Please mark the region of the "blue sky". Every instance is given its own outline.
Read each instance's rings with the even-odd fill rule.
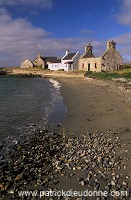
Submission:
[[[125,62],[131,62],[131,0],[65,0],[4,0],[0,0],[0,67],[11,66],[19,66],[22,61],[27,58],[32,61],[37,57],[38,52],[45,56],[53,56],[62,57],[68,48],[71,52],[81,51],[79,53],[83,54],[85,45],[90,42],[93,46],[93,52],[96,57],[101,55],[106,49],[106,43],[109,39],[113,39],[117,44],[117,48],[123,57]]]

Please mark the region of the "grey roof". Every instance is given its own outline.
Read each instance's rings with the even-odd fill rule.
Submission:
[[[57,57],[46,57],[43,59],[47,62],[57,62]]]
[[[74,57],[76,53],[70,53],[66,55],[63,59],[64,60],[70,60],[74,58],[72,57]]]
[[[95,57],[92,52],[92,50],[88,50],[82,57],[83,58],[94,58]]]
[[[61,63],[61,59],[57,59],[57,60],[50,62],[53,63]]]
[[[46,62],[57,62],[57,57],[44,57],[40,56],[41,59]],[[37,57],[34,61],[38,58],[39,57]]]

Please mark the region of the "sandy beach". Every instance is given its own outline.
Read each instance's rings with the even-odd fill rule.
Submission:
[[[110,138],[116,136],[120,137],[121,143],[124,149],[118,149],[117,153],[121,156],[121,153],[126,152],[123,156],[125,156],[128,170],[130,171],[131,163],[131,120],[131,86],[127,85],[124,83],[92,79],[84,78],[56,78],[62,84],[61,91],[64,98],[64,101],[68,109],[65,120],[62,125],[65,128],[76,135],[87,132],[97,132],[99,138],[99,133],[103,133]],[[72,185],[72,182],[68,181],[67,188]],[[74,185],[77,189],[81,187]],[[64,181],[64,187],[65,187]]]
[[[110,200],[117,199],[129,199],[130,182],[131,152],[130,145],[131,147],[131,92],[130,83],[124,83],[84,78],[86,77],[67,77],[53,76],[62,86],[60,90],[65,104],[68,108],[65,119],[60,127],[54,128],[51,130],[47,128],[39,128],[35,127],[36,131],[35,136],[31,140],[19,145],[12,154],[11,162],[3,166],[3,182],[1,183],[2,193],[5,197],[2,199],[10,199],[13,193],[15,199],[21,199],[18,193],[20,190],[37,191],[37,198],[33,196],[33,199],[64,199],[68,200],[72,199],[83,200],[97,200],[106,199]],[[77,195],[77,197],[64,196],[47,196],[42,192],[38,196],[38,191],[49,191],[50,189],[54,191],[60,191],[64,190],[68,193],[70,190],[75,191],[84,191],[89,192],[86,197]],[[93,191],[106,191],[109,196],[97,195],[91,196]],[[127,191],[126,195],[122,196],[121,191]],[[116,197],[116,193],[109,194],[114,191],[119,192],[119,193]],[[32,195],[28,195],[28,199],[31,199]],[[9,169],[11,176],[7,172]]]
[[[128,133],[126,132],[131,132],[131,95],[131,91],[122,89],[122,85],[111,81],[107,81],[84,78],[68,79],[57,79],[62,85],[61,91],[64,98],[64,101],[68,108],[66,119],[63,125],[73,131],[85,130],[90,131],[93,129],[98,130],[98,132],[106,132],[110,130],[112,132],[123,132],[123,134]]]

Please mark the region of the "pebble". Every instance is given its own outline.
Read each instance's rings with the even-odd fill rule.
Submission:
[[[112,180],[111,179],[111,184],[112,186],[116,185],[114,181]]]
[[[122,189],[122,187],[127,191],[129,191],[129,174],[122,174],[118,171],[126,167],[123,161],[124,156],[118,157],[116,153],[118,148],[122,147],[120,143],[120,137],[115,137],[111,139],[104,133],[98,133],[98,131],[92,131],[92,133],[82,133],[78,136],[72,133],[66,133],[66,130],[61,128],[58,130],[59,125],[57,128],[55,127],[35,127],[35,131],[34,135],[28,140],[15,145],[13,149],[9,152],[8,159],[0,167],[0,177],[2,181],[0,184],[2,198],[12,194],[13,195],[17,194],[17,190],[25,190],[26,187],[31,187],[31,190],[36,189],[39,187],[49,189],[56,189],[59,182],[59,176],[66,180],[74,178],[80,186],[87,189],[87,186],[95,189],[96,190],[103,190],[104,187],[107,191],[111,191],[112,189],[117,191]],[[79,176],[80,172],[85,172],[85,178]],[[121,176],[126,177],[126,181],[124,180],[121,184]],[[81,200],[83,198],[77,198],[77,200]],[[64,199],[70,199],[69,197]],[[14,197],[17,199],[18,196]]]
[[[122,185],[126,186],[127,184],[128,183],[124,181],[123,180]]]
[[[84,181],[80,181],[80,183],[83,187],[85,185]]]

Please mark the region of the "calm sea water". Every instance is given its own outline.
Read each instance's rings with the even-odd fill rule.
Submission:
[[[61,95],[59,90],[61,85],[56,81],[52,79],[31,78],[15,77],[0,76],[0,141],[7,139],[12,140],[22,134],[28,130],[28,133],[35,125],[42,126],[46,123],[50,123],[55,124],[61,123],[64,118],[66,110],[66,106],[63,103],[63,99]]]

